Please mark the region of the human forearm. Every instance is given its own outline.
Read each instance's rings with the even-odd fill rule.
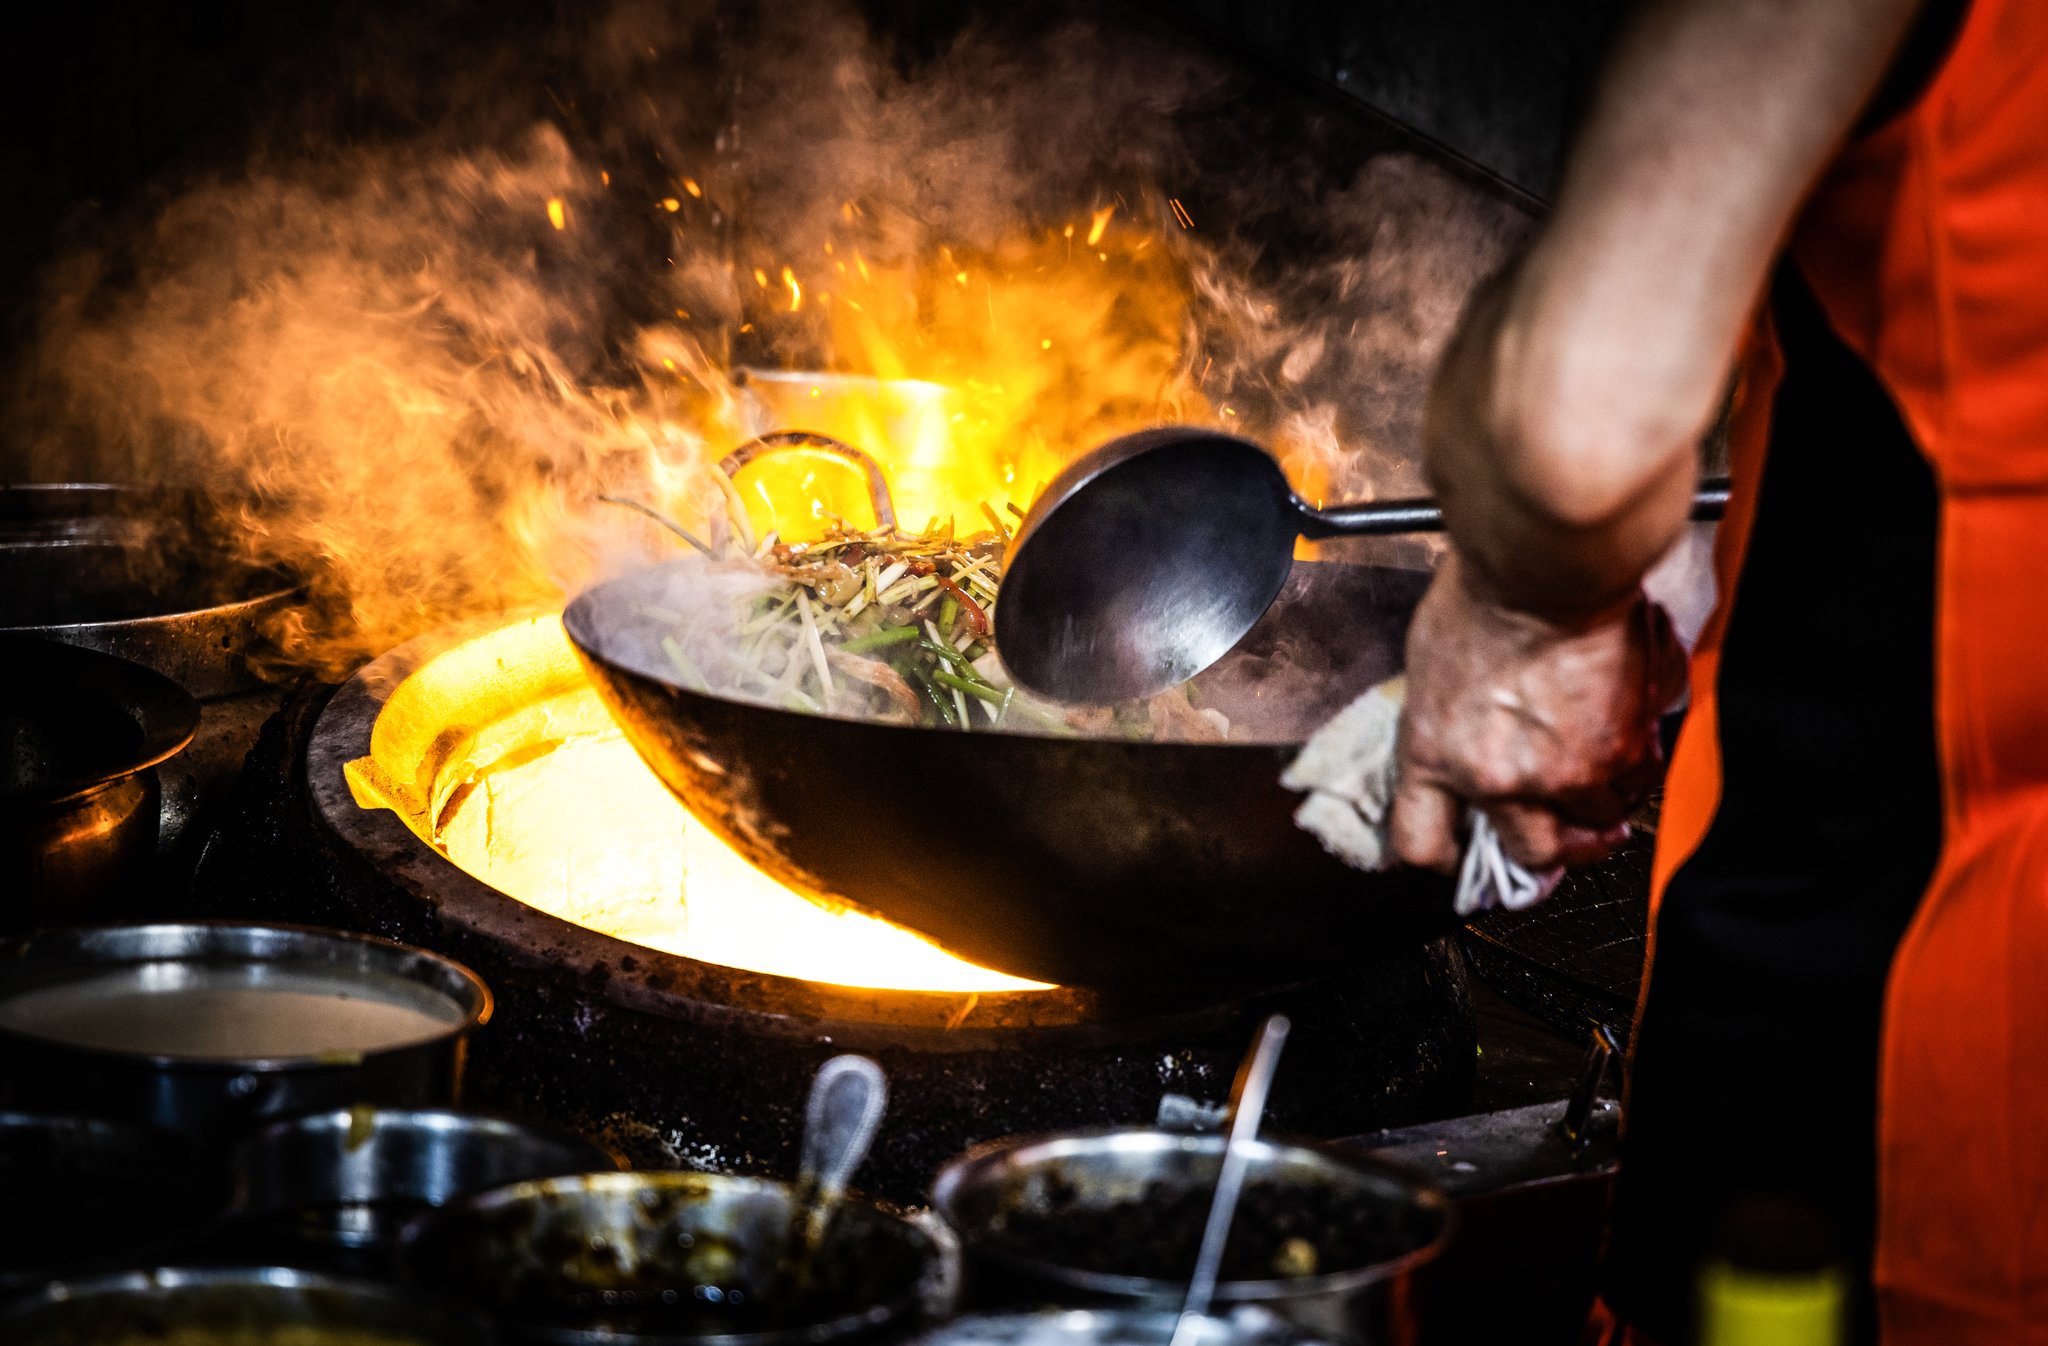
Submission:
[[[1468,312],[1432,391],[1426,427],[1427,467],[1470,577],[1505,605],[1568,624],[1590,619],[1624,601],[1682,524],[1696,467],[1696,444],[1717,408],[1732,356],[1770,263],[1806,188],[1870,94],[1916,6],[1914,0],[1657,0],[1644,8],[1618,46],[1572,156],[1556,209],[1533,249]]]

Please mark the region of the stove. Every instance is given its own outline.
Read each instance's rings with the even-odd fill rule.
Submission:
[[[1225,1098],[1237,1061],[1262,1016],[1284,1009],[1298,1025],[1273,1101],[1273,1126],[1302,1135],[1346,1136],[1463,1111],[1474,1087],[1475,1027],[1462,958],[1448,939],[1402,949],[1320,982],[1246,996],[1131,999],[1023,982],[958,961],[906,931],[804,902],[745,866],[670,798],[612,728],[549,612],[487,618],[426,636],[373,661],[342,686],[302,689],[266,728],[194,879],[192,907],[203,914],[333,924],[424,945],[466,961],[494,987],[499,1010],[474,1044],[468,1104],[562,1124],[603,1140],[637,1164],[785,1174],[794,1167],[806,1083],[822,1059],[848,1049],[873,1055],[891,1074],[892,1107],[863,1180],[877,1194],[916,1201],[939,1162],[975,1142],[1017,1132],[1200,1116]]]

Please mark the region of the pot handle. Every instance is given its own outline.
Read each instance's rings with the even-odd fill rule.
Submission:
[[[847,459],[863,471],[878,528],[895,528],[896,517],[886,477],[879,463],[864,451],[832,437],[811,431],[787,430],[761,435],[738,446],[721,461],[720,468],[728,478],[734,477],[739,470],[760,457],[787,449],[806,448],[822,450]]]

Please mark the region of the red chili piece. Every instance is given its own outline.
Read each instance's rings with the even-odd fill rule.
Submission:
[[[990,632],[990,621],[981,606],[956,582],[946,576],[937,576],[937,582],[956,598],[978,636],[987,636]]]

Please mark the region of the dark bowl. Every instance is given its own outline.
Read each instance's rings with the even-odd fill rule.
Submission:
[[[175,1132],[81,1117],[0,1112],[0,1260],[0,1295],[38,1288],[63,1277],[162,1260],[193,1246],[215,1226],[231,1202],[232,1183],[222,1170],[201,1163],[193,1140]]]
[[[406,1232],[399,1258],[405,1281],[455,1298],[492,1317],[508,1340],[560,1346],[678,1346],[791,1346],[795,1343],[848,1342],[904,1333],[920,1325],[952,1283],[951,1263],[931,1235],[914,1223],[852,1198],[842,1205],[813,1261],[808,1288],[801,1294],[778,1293],[793,1199],[791,1186],[769,1180],[675,1172],[595,1174],[525,1183],[462,1199],[417,1220]]]
[[[464,1315],[387,1286],[281,1267],[142,1270],[51,1284],[0,1309],[0,1340],[11,1346],[274,1346],[287,1341],[293,1346],[488,1346],[488,1336],[480,1324]]]

